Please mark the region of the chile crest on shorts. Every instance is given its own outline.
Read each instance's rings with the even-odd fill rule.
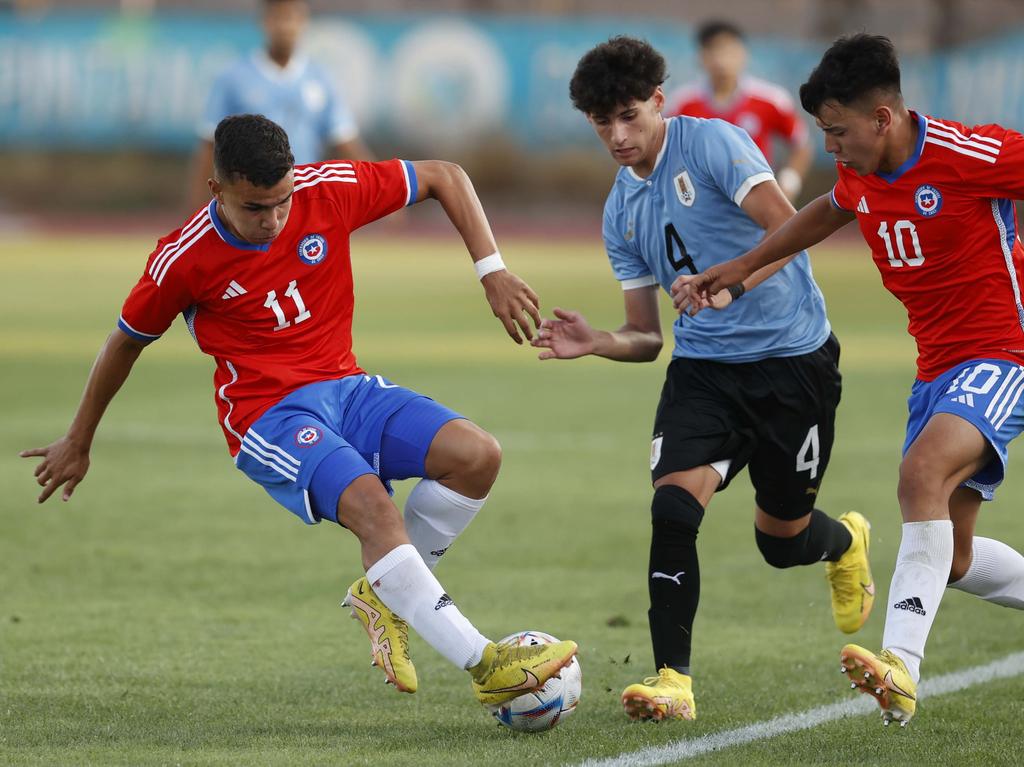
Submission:
[[[935,216],[941,209],[942,205],[942,196],[938,189],[930,185],[925,184],[918,187],[914,195],[914,203],[917,210],[922,216],[929,217]]]
[[[310,447],[316,444],[320,441],[322,435],[319,428],[310,425],[302,427],[297,430],[295,437],[296,444],[300,447]]]
[[[315,265],[321,262],[327,256],[327,243],[325,238],[316,232],[308,235],[301,240],[298,246],[298,256],[303,263],[310,265]]]

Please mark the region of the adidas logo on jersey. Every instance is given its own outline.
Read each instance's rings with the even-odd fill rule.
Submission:
[[[240,284],[233,280],[229,284],[226,290],[222,296],[222,300],[234,298],[247,293],[247,291]]]
[[[857,207],[857,211],[861,213],[868,214],[870,213],[867,202],[865,196],[862,196],[859,201]]]
[[[918,597],[911,597],[913,598],[908,598],[894,604],[892,608],[909,611],[924,616],[927,614],[923,607],[923,604]]]

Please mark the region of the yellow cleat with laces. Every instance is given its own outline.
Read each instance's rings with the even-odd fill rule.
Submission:
[[[831,589],[831,601],[834,620],[838,628],[845,633],[853,633],[859,630],[867,620],[873,605],[875,594],[875,587],[870,570],[869,553],[870,524],[864,516],[857,512],[848,512],[838,519],[850,532],[852,539],[851,545],[838,561],[826,563],[826,573]]]
[[[890,650],[883,650],[877,654],[855,644],[848,644],[841,649],[841,670],[850,679],[851,687],[873,696],[881,707],[883,724],[887,726],[893,721],[898,721],[901,727],[905,727],[916,711],[916,685],[903,660]]]
[[[489,643],[485,649],[481,661],[469,669],[472,679],[472,687],[477,698],[484,706],[496,706],[523,694],[540,688],[551,678],[556,676],[571,662],[577,651],[577,644],[572,641],[561,641],[548,644],[518,646],[512,643]]]
[[[658,676],[644,679],[643,683],[633,684],[623,690],[621,698],[625,711],[631,720],[638,721],[650,720],[661,721],[666,719],[689,720],[696,720],[696,708],[692,688],[692,678],[666,666],[658,671]]]

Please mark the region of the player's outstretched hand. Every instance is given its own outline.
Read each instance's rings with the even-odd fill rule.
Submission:
[[[678,314],[688,313],[692,317],[703,309],[708,308],[719,310],[723,309],[732,303],[733,299],[728,290],[720,290],[712,295],[710,299],[694,288],[695,281],[702,275],[681,275],[672,283],[671,292],[674,306]]]
[[[534,347],[543,349],[538,356],[539,360],[556,359],[573,359],[593,353],[595,347],[594,332],[585,318],[578,312],[564,310],[556,307],[553,311],[556,319],[544,319],[540,324],[537,336],[531,343]]]
[[[486,296],[494,315],[501,321],[510,337],[518,344],[523,344],[520,328],[528,341],[535,337],[530,324],[531,318],[535,327],[540,328],[542,319],[539,309],[539,299],[536,293],[520,278],[506,268],[486,275],[482,280]]]
[[[44,503],[59,487],[64,486],[62,501],[68,501],[77,486],[85,476],[89,468],[89,452],[66,436],[43,448],[35,448],[22,451],[18,454],[24,458],[39,457],[43,459],[36,467],[34,473],[38,484],[44,488],[38,499],[38,503]]]

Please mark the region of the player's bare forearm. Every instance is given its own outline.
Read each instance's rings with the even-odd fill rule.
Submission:
[[[419,190],[417,199],[434,198],[440,203],[450,221],[461,236],[474,261],[487,257],[498,249],[482,205],[469,177],[458,164],[441,161],[415,161],[414,165]]]
[[[629,325],[625,325],[614,331],[599,331],[595,343],[594,355],[617,361],[628,362],[650,362],[656,360],[663,346],[663,341],[660,331],[643,330]]]
[[[813,201],[799,211],[747,253],[737,258],[709,268],[694,286],[697,291],[707,294],[713,294],[722,289],[743,282],[760,269],[789,257],[822,241],[855,218],[852,214],[832,208],[828,193]]]
[[[68,431],[68,435],[74,438],[87,448],[91,446],[92,439],[105,410],[130,373],[131,369],[145,347],[144,344],[132,338],[116,327],[107,339],[100,351],[90,372],[79,408]]]
[[[486,297],[494,315],[503,325],[509,336],[518,344],[524,343],[522,336],[531,341],[534,337],[531,320],[534,327],[539,327],[542,320],[539,309],[539,298],[529,285],[501,264],[493,234],[480,201],[467,174],[456,164],[440,161],[419,161],[414,163],[418,185],[418,201],[430,197],[438,200],[453,225],[460,234],[474,262],[492,258],[500,262],[480,278]]]
[[[78,483],[84,478],[89,466],[89,453],[94,435],[105,410],[128,376],[144,345],[115,328],[102,347],[90,372],[80,404],[66,434],[46,447],[29,449],[21,452],[20,457],[39,457],[43,459],[36,467],[35,476],[38,484],[44,488],[38,500],[41,504],[59,487],[64,486],[63,500],[68,500]]]

